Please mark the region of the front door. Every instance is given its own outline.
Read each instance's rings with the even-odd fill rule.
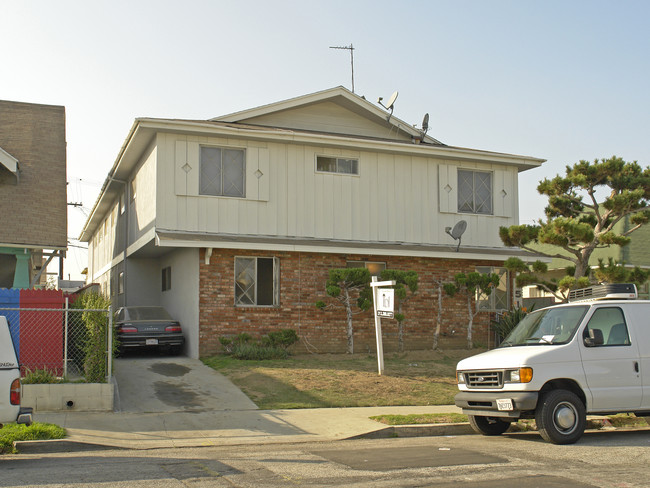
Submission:
[[[593,401],[590,410],[612,411],[621,410],[628,410],[640,407],[642,399],[642,387],[639,352],[635,339],[630,333],[623,310],[616,306],[603,306],[595,309],[583,331],[583,341],[580,348],[587,383],[592,395]],[[590,344],[584,339],[591,336],[598,339]]]

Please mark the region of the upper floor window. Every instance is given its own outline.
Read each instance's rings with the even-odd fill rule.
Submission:
[[[331,157],[321,156],[317,156],[316,167],[317,171],[322,172],[357,175],[359,174],[358,161],[357,159],[351,159]]]
[[[242,149],[236,149],[202,146],[200,150],[200,165],[199,194],[204,195],[238,197],[245,197],[245,151]]]
[[[493,214],[492,199],[492,173],[458,169],[458,212],[467,213],[485,214],[489,215]]]

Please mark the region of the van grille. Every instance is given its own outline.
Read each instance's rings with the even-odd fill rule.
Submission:
[[[466,383],[469,388],[503,388],[503,371],[485,371],[481,372],[465,372]]]

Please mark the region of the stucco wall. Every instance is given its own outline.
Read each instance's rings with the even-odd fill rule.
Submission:
[[[160,257],[158,279],[161,280],[162,268],[171,267],[171,288],[167,291],[161,291],[161,303],[174,318],[180,321],[186,341],[184,354],[195,359],[199,357],[199,257],[199,249],[180,249]]]

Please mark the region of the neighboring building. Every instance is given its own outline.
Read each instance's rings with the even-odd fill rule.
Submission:
[[[219,351],[219,337],[244,332],[260,335],[278,328],[295,328],[307,347],[322,352],[346,351],[345,316],[340,310],[319,311],[313,304],[324,298],[328,269],[364,265],[374,271],[389,268],[417,270],[420,277],[420,292],[408,303],[405,340],[407,348],[431,348],[436,308],[437,280],[450,280],[459,272],[498,270],[508,256],[524,255],[502,245],[497,228],[518,223],[518,172],[541,166],[542,159],[447,146],[342,87],[336,88],[205,121],[137,118],[105,182],[79,239],[89,243],[88,281],[99,283],[115,305],[163,304],[184,325],[189,356],[198,357]],[[464,344],[463,328],[467,323],[467,311],[461,299],[446,298],[441,342]],[[374,321],[368,312],[355,317],[355,351],[374,350]],[[480,305],[487,311],[508,307],[506,276],[501,291]],[[384,321],[384,346],[389,350],[397,344],[394,321]],[[444,231],[462,220],[468,222],[461,246]],[[490,314],[481,314],[474,337],[486,345]]]
[[[66,147],[65,130],[65,108],[61,106],[42,105],[7,101],[0,101],[0,288],[30,288],[46,282],[46,266],[55,257],[63,258],[67,247]]]
[[[629,235],[631,242],[623,247],[615,245],[596,249],[590,257],[589,264],[592,269],[598,268],[600,258],[607,264],[609,257],[613,258],[618,263],[625,263],[625,267],[632,268],[637,266],[645,270],[650,270],[650,247],[648,243],[650,239],[650,225],[646,224]],[[569,261],[554,257],[548,265],[549,271],[546,278],[560,280],[565,274],[565,268],[571,264]],[[524,298],[552,297],[549,293],[532,286],[524,289]],[[538,244],[533,247],[549,254],[561,253],[570,255],[556,246]],[[628,218],[624,218],[615,226],[614,231],[619,234],[628,231],[632,226]],[[650,299],[650,280],[638,287],[639,298]]]

